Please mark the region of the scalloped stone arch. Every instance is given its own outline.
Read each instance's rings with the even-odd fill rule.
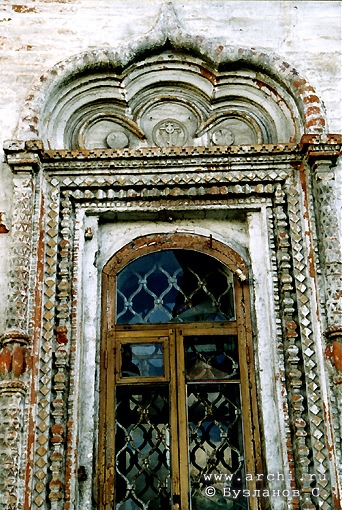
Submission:
[[[297,135],[288,140],[259,140],[257,134],[255,143],[269,143],[299,141],[303,134],[325,134],[327,130],[326,118],[323,106],[313,87],[289,64],[278,55],[255,49],[219,45],[215,42],[187,34],[177,24],[173,26],[169,19],[163,24],[161,20],[157,28],[148,33],[147,36],[115,50],[103,48],[89,51],[75,55],[57,64],[40,77],[26,100],[18,126],[17,137],[22,140],[38,138],[46,142],[48,135],[44,136],[44,113],[54,108],[61,97],[69,91],[80,78],[92,77],[94,73],[106,73],[119,83],[120,79],[133,67],[149,58],[168,51],[179,53],[202,66],[202,73],[209,80],[215,80],[215,76],[228,70],[248,70],[263,74],[267,81],[261,82],[259,88],[268,87],[271,91],[274,83],[279,84],[280,90],[287,94],[294,106],[290,112],[293,122],[297,124]],[[128,120],[127,129],[138,139],[143,139],[144,135],[137,125]],[[266,112],[262,122],[267,123],[272,115]],[[120,128],[121,118],[119,113],[115,119]],[[250,126],[254,123],[253,114],[250,119]],[[64,148],[56,147],[52,143],[49,148]],[[65,148],[83,148],[70,146]],[[205,120],[201,123],[205,126]]]

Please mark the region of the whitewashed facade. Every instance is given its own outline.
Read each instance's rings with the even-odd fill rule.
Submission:
[[[252,351],[239,354],[242,368],[246,363],[249,387],[240,376],[245,449],[241,453],[247,474],[264,480],[264,495],[252,485],[244,488],[253,492],[239,499],[220,483],[212,485],[217,498],[205,492],[205,483],[195,497],[189,497],[182,482],[175,482],[177,468],[171,468],[170,508],[174,510],[239,508],[262,509],[339,509],[341,505],[342,264],[341,253],[341,8],[340,2],[214,1],[139,2],[74,0],[13,3],[6,0],[0,7],[1,94],[2,189],[0,197],[1,296],[0,393],[0,507],[6,509],[156,509],[162,500],[139,496],[125,481],[126,494],[119,499],[115,471],[122,469],[110,427],[119,427],[111,414],[111,363],[117,368],[117,352],[112,346],[112,333],[121,339],[114,296],[108,286],[128,261],[165,250],[193,250],[218,260],[233,274],[236,289],[237,329],[245,329]],[[178,380],[175,358],[170,354],[170,381]],[[164,345],[182,337],[178,325]],[[177,438],[169,448],[183,458]],[[190,456],[185,462],[190,473],[197,461]],[[133,292],[125,305],[132,310]],[[247,291],[248,302],[237,297]],[[135,322],[132,335],[140,336]],[[181,475],[187,472],[180,460]]]

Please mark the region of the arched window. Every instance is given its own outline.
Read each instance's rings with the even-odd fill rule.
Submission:
[[[118,274],[117,293],[117,310],[116,323],[121,324],[135,324],[181,322],[220,321],[231,320],[235,319],[235,310],[233,292],[233,274],[215,259],[194,251],[186,250],[165,250],[146,255],[132,262]]]
[[[192,510],[233,508],[258,509],[261,499],[243,497],[243,490],[255,488],[255,474],[261,470],[248,296],[248,284],[240,282],[232,270],[214,256],[190,248],[158,249],[125,263],[122,258],[112,266],[104,281],[104,341],[101,395],[100,488],[102,508],[120,510],[148,510],[171,509]]]

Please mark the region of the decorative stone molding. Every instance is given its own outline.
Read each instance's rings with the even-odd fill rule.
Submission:
[[[21,461],[20,457],[22,449],[22,420],[24,408],[24,402],[25,388],[23,384],[18,381],[0,381],[0,460],[1,464],[0,477],[0,505],[3,510],[18,510],[23,508],[21,503],[20,492],[20,467]]]
[[[320,374],[317,363],[318,352],[313,336],[313,311],[310,307],[311,287],[309,269],[303,261],[307,257],[305,245],[302,241],[305,227],[302,223],[303,209],[299,177],[296,170],[309,154],[311,159],[316,155],[315,148],[319,145],[320,151],[339,151],[334,136],[322,143],[321,138],[312,137],[309,145],[267,145],[243,147],[172,147],[129,149],[109,149],[86,151],[37,151],[49,193],[46,210],[46,251],[44,285],[43,325],[39,372],[39,398],[37,404],[37,431],[34,471],[37,482],[33,489],[33,508],[43,508],[48,498],[52,508],[67,507],[75,489],[77,466],[75,455],[76,432],[73,423],[66,421],[68,416],[74,416],[77,411],[77,402],[73,400],[75,381],[75,352],[77,348],[77,291],[74,283],[77,279],[78,240],[85,234],[75,223],[76,210],[90,211],[99,215],[113,209],[152,211],[157,205],[171,210],[175,204],[181,205],[191,199],[200,206],[212,206],[225,203],[227,207],[256,207],[265,201],[265,197],[270,198],[270,239],[274,239],[273,251],[270,255],[275,261],[275,301],[279,303],[277,319],[279,325],[278,340],[280,359],[284,359],[284,392],[287,409],[288,451],[290,467],[302,496],[301,504],[291,503],[293,508],[315,508],[316,503],[312,500],[310,475],[314,469],[322,478],[317,483],[320,507],[326,510],[333,508],[330,483],[328,446],[325,439],[324,405],[320,391]],[[14,157],[15,165],[20,164],[20,158]],[[50,437],[52,446],[47,447]]]
[[[326,121],[324,109],[312,86],[292,67],[278,56],[261,50],[218,45],[215,41],[207,41],[202,37],[190,34],[182,27],[171,4],[164,4],[155,27],[143,37],[122,48],[92,50],[60,62],[41,77],[28,96],[18,128],[18,139],[42,138],[47,148],[119,148],[151,145],[168,146],[173,143],[170,137],[163,139],[159,127],[170,119],[182,132],[179,145],[240,144],[299,142],[302,133],[326,133]],[[234,80],[235,74],[230,73],[229,67],[241,67],[239,86]],[[141,52],[146,56],[144,65],[136,63]],[[221,99],[213,104],[211,98],[214,94]],[[156,86],[154,77],[157,72],[160,85]],[[187,59],[187,70],[181,65]],[[125,100],[122,95],[123,86],[125,90]]]
[[[9,307],[6,319],[6,330],[16,329],[22,331],[27,331],[27,325],[28,317],[27,313],[30,266],[31,240],[32,239],[33,189],[33,183],[30,175],[25,174],[22,176],[14,178],[14,202],[16,206],[13,213],[13,223],[11,245],[11,255],[12,265],[9,274],[9,294],[8,305]]]
[[[21,380],[29,364],[29,355],[28,350],[29,338],[27,334],[19,331],[9,331],[0,338],[0,460],[1,464],[0,477],[0,506],[5,510],[18,510],[22,508],[22,496],[20,492],[21,466],[21,455],[23,444],[23,432],[22,428],[25,398],[27,390],[27,385],[25,381]]]
[[[0,451],[5,457],[2,463],[0,479],[0,506],[6,510],[18,510],[23,508],[23,463],[26,456],[26,432],[23,428],[28,387],[28,378],[31,366],[31,338],[28,332],[30,320],[31,268],[33,253],[34,210],[35,204],[34,192],[35,186],[35,173],[39,167],[40,156],[38,152],[43,146],[38,142],[5,142],[4,149],[8,162],[14,174],[13,178],[14,188],[13,199],[15,206],[13,210],[11,236],[11,265],[9,273],[9,283],[7,301],[6,328],[5,332],[0,339],[0,416],[1,429],[0,436]]]
[[[336,205],[338,189],[335,178],[335,159],[328,154],[324,159],[319,155],[313,166],[313,186],[316,205],[317,228],[319,233],[319,242],[321,258],[321,267],[324,275],[325,287],[325,298],[327,317],[327,322],[326,335],[329,340],[342,342],[341,328],[342,320],[342,246],[340,236],[340,227]],[[336,358],[337,363],[335,365],[338,370],[340,365]],[[336,352],[337,346],[335,346],[334,352]]]

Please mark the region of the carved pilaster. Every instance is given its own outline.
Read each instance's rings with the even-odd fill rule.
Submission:
[[[11,167],[14,174],[13,181],[14,186],[13,197],[13,209],[11,239],[11,262],[9,274],[9,282],[8,305],[6,323],[6,330],[12,330],[27,331],[28,325],[28,313],[29,285],[31,254],[34,201],[34,174],[39,158],[38,154],[34,151],[28,150],[27,144],[19,142],[7,142],[4,146],[7,162]]]
[[[301,366],[303,357],[298,320],[295,307],[295,290],[294,271],[292,266],[290,253],[291,242],[288,217],[286,213],[285,194],[279,185],[275,195],[275,224],[277,235],[277,255],[280,278],[280,294],[283,319],[284,341],[288,391],[289,395],[289,408],[294,436],[293,445],[288,449],[291,456],[293,447],[294,462],[290,464],[290,469],[296,473],[296,482],[301,494],[300,508],[304,510],[315,510],[315,505],[312,499],[312,489],[310,485],[310,475],[312,451],[308,435],[307,408],[305,400],[305,393],[303,375]]]
[[[21,458],[24,448],[23,425],[27,384],[27,377],[26,373],[30,367],[29,307],[30,285],[30,274],[32,254],[32,237],[34,206],[34,173],[39,156],[22,142],[15,143],[7,142],[4,147],[8,163],[14,173],[13,210],[11,234],[10,266],[6,316],[6,329],[0,340],[0,460],[1,464],[0,473],[0,507],[4,510],[19,510],[23,508],[22,495],[24,490],[21,473]]]
[[[53,378],[52,391],[52,411],[53,423],[50,430],[52,438],[51,443],[51,470],[52,476],[49,485],[49,497],[52,510],[60,510],[67,502],[68,496],[65,484],[65,474],[64,470],[69,468],[69,461],[66,457],[66,446],[68,442],[67,433],[67,405],[69,381],[70,332],[71,280],[70,276],[71,266],[71,257],[72,241],[71,222],[72,206],[69,198],[70,193],[66,192],[61,201],[61,225],[59,249],[60,262],[58,268],[57,296],[58,300],[56,309],[58,322],[56,329],[55,360],[56,373]]]
[[[342,252],[337,201],[338,186],[335,177],[335,173],[336,169],[330,159],[316,160],[313,167],[314,173],[314,188],[316,204],[316,211],[317,227],[319,235],[319,247],[320,257],[325,286],[325,299],[327,323],[326,336],[330,342],[329,349],[329,355],[332,362],[336,369],[337,380],[342,379],[342,262]]]
[[[331,372],[338,414],[335,426],[337,436],[342,437],[342,290],[342,261],[341,228],[339,221],[339,216],[337,196],[341,193],[336,177],[335,159],[328,158],[316,160],[313,165],[313,185],[318,238],[318,247],[324,286],[324,296],[326,319],[326,325],[325,336],[327,340],[326,354]],[[341,473],[337,466],[340,487],[342,482]],[[337,449],[337,457],[341,464],[341,451]]]
[[[18,510],[22,508],[19,494],[20,490],[20,457],[22,449],[22,427],[26,390],[26,385],[23,380],[26,369],[29,365],[28,348],[29,336],[19,331],[11,331],[2,336],[0,340],[0,461],[1,465],[0,474],[0,507],[4,510]]]

